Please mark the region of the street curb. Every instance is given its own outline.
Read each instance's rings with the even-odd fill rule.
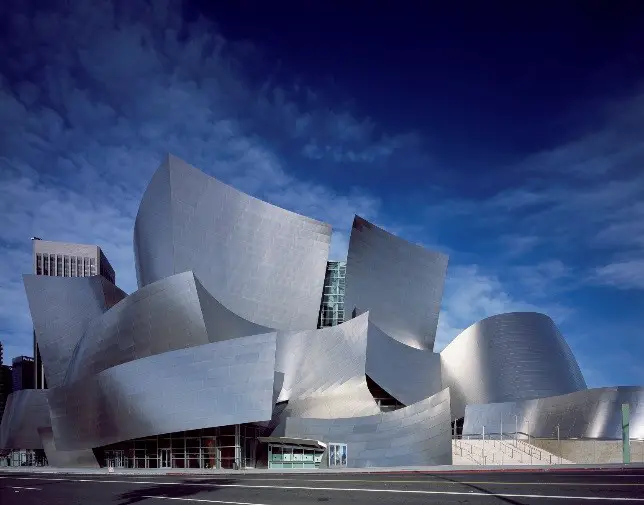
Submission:
[[[100,470],[90,471],[62,469],[58,471],[54,470],[32,471],[25,469],[8,470],[0,467],[0,475],[23,474],[38,475],[85,476],[180,477],[186,478],[197,477],[221,477],[283,476],[312,475],[320,476],[365,475],[429,475],[510,473],[604,473],[612,471],[627,472],[644,469],[644,464],[639,463],[635,464],[616,464],[609,466],[559,466],[553,467],[533,466],[502,468],[496,467],[441,469],[389,469],[385,468],[361,469],[330,470],[321,469],[283,472],[278,470],[258,470],[247,472],[242,470],[226,472],[147,472],[142,468],[140,473],[135,470],[126,472],[109,472]]]

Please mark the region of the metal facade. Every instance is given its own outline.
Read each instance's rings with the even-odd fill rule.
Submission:
[[[644,439],[644,387],[607,387],[580,391],[564,395],[517,402],[497,403],[467,406],[463,431],[463,435],[481,435],[483,425],[487,434],[503,432],[507,433],[517,431],[522,434],[529,434],[534,437],[552,438],[557,436],[557,426],[561,438],[621,439],[622,433],[621,405],[625,403],[630,405],[630,437],[636,439]]]
[[[124,293],[100,276],[84,277],[55,277],[32,275],[24,275],[23,278],[38,344],[48,385],[52,388],[62,384],[75,348],[90,323],[100,317],[114,300]]]
[[[552,320],[544,314],[525,312],[517,312],[492,316],[474,324],[457,336],[441,353],[443,386],[452,389],[452,414],[456,419],[464,415],[466,405],[523,400],[559,395],[586,389],[586,384],[572,352]]]
[[[173,350],[239,337],[271,332],[272,330],[246,321],[229,311],[210,296],[202,287],[192,272],[184,272],[156,282],[141,288],[88,325],[86,333],[78,344],[68,370],[65,383],[71,383],[84,376],[92,375],[120,364]]]
[[[520,429],[547,436],[555,423],[571,426],[568,436],[613,437],[622,401],[632,405],[631,436],[643,436],[642,388],[588,390],[573,354],[550,318],[534,313],[499,314],[471,325],[438,355],[432,352],[448,257],[408,243],[356,217],[352,232],[346,270],[345,317],[355,316],[338,325],[317,330],[330,238],[329,226],[244,195],[170,155],[155,174],[144,195],[135,224],[134,243],[139,290],[128,296],[102,277],[69,278],[25,276],[25,286],[50,390],[24,390],[10,396],[0,430],[0,449],[45,449],[52,464],[97,465],[91,449],[144,437],[196,429],[258,423],[267,433],[349,444],[349,466],[450,464],[451,460],[451,420],[465,416],[465,432],[513,417]],[[372,394],[392,395],[396,411],[382,412]]]
[[[98,468],[100,467],[92,449],[85,449],[74,451],[64,451],[58,450],[56,446],[52,428],[49,426],[37,428],[46,455],[49,466],[63,468],[77,467],[86,468]]]
[[[417,349],[401,343],[387,335],[374,324],[370,322],[368,330],[368,339],[366,359],[366,374],[382,388],[397,400],[405,405],[410,405],[438,393],[442,388],[440,355],[431,351]]]
[[[410,243],[379,228],[356,215],[351,232],[346,271],[345,318],[349,318],[355,308],[359,313],[369,310],[372,321],[388,335],[404,344],[417,348],[433,350],[448,260],[447,256]]]
[[[44,449],[38,431],[39,426],[50,426],[50,412],[44,390],[24,389],[13,393],[9,395],[0,427],[0,448],[39,449]]]
[[[276,334],[270,333],[219,342],[167,352],[119,365],[68,385],[46,390],[51,411],[51,422],[58,449],[73,450],[102,446],[125,440],[210,426],[221,426],[271,420],[276,342]]]
[[[320,419],[288,418],[286,424],[285,436],[319,440],[327,443],[336,442],[344,442],[348,445],[347,466],[354,467],[435,465],[452,464],[450,397],[448,389],[443,391],[422,401],[399,410],[370,416],[330,420]]]
[[[281,332],[278,336],[276,371],[282,374],[283,378],[281,390],[276,402],[288,401],[288,405],[279,412],[278,426],[273,434],[281,433],[283,429],[283,421],[288,417],[304,417],[333,418],[362,416],[379,412],[377,405],[366,384],[365,372],[368,320],[369,313],[365,314],[339,325],[317,330],[298,332]]]
[[[140,287],[180,272],[192,270],[208,292],[226,307],[247,320],[268,327],[283,330],[316,329],[332,229],[329,225],[274,206],[242,193],[209,176],[175,157],[170,155],[154,176],[144,195],[136,220],[134,238]]]

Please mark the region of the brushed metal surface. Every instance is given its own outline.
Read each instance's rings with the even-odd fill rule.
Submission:
[[[274,420],[273,436],[283,434],[285,420],[288,416],[329,418],[361,416],[378,413],[379,409],[367,386],[365,375],[368,319],[369,313],[365,314],[338,325],[321,329],[298,332],[278,332],[276,371],[284,376],[277,402],[289,401],[287,405],[277,411]]]
[[[449,391],[446,389],[422,401],[396,411],[380,413],[376,415],[343,419],[310,419],[289,417],[286,421],[285,436],[318,440],[328,443],[347,443],[347,466],[355,468],[360,467],[428,465],[447,465],[452,463],[452,455],[450,401]]]
[[[23,275],[24,284],[47,382],[50,387],[55,387],[63,383],[67,369],[75,348],[90,323],[101,316],[115,301],[125,297],[125,293],[101,276],[83,277],[59,277],[30,275]]]
[[[70,384],[46,390],[51,412],[51,422],[57,447],[61,450],[74,450],[107,445],[120,441],[178,431],[271,420],[276,343],[275,333],[233,339],[167,352],[121,364]]]
[[[500,433],[502,424],[504,433],[514,432],[517,428],[520,433],[529,434],[534,437],[556,438],[558,425],[560,438],[592,438],[620,440],[622,436],[621,421],[621,406],[624,402],[630,405],[630,437],[634,439],[644,439],[644,387],[628,387],[623,386],[590,389],[563,395],[517,402],[495,403],[480,405],[470,405],[466,407],[463,435],[480,435],[484,425],[486,433]]]
[[[37,428],[38,432],[50,467],[67,468],[99,468],[100,466],[91,448],[73,451],[62,451],[57,449],[54,438],[51,426]]]
[[[516,312],[492,316],[475,323],[460,334],[440,353],[442,370],[443,386],[449,387],[452,393],[452,413],[456,419],[464,415],[466,405],[524,400],[559,395],[586,389],[586,384],[573,354],[552,320],[544,314],[525,312]]]
[[[247,320],[268,327],[283,330],[316,329],[332,229],[329,225],[282,209],[237,191],[173,156],[169,156],[155,174],[143,197],[136,219],[134,237],[138,278],[140,287],[177,273],[192,270],[208,292],[227,308]]]
[[[410,405],[429,397],[441,391],[442,387],[440,355],[429,350],[417,349],[401,343],[387,335],[373,323],[369,320],[366,360],[366,374],[382,388],[404,405]]]
[[[183,272],[143,287],[91,322],[75,350],[67,372],[65,383],[72,383],[82,377],[92,375],[120,364],[173,350],[229,339],[271,332],[272,330],[246,321],[219,304],[201,285],[192,272]]]
[[[0,427],[0,449],[44,449],[38,431],[39,427],[50,426],[50,414],[45,390],[23,389],[9,395]]]
[[[400,342],[415,348],[433,350],[448,260],[447,256],[408,242],[379,228],[360,217],[355,216],[351,233],[346,270],[345,319],[349,318],[354,310],[370,312],[372,321],[388,335]]]

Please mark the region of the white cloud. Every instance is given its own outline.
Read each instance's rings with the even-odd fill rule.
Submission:
[[[543,298],[573,288],[578,287],[578,282],[571,268],[566,265],[559,259],[551,259],[532,264],[513,266],[506,268],[507,276],[512,277],[516,284],[521,286],[535,298]]]
[[[466,328],[480,320],[493,315],[507,312],[526,311],[544,312],[554,319],[558,324],[565,320],[570,314],[570,310],[562,306],[553,303],[540,306],[517,298],[510,294],[506,288],[496,276],[484,273],[480,267],[476,265],[449,267],[442,309],[439,318],[438,330],[435,346],[435,351],[440,351],[455,337]]]
[[[541,240],[538,236],[530,235],[511,234],[502,236],[500,240],[505,250],[505,253],[509,256],[521,256],[526,253],[530,252],[540,244]]]
[[[644,259],[633,260],[613,263],[596,268],[591,278],[591,282],[612,286],[623,289],[644,289]]]

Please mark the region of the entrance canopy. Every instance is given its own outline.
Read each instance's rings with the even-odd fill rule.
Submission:
[[[293,446],[294,445],[298,446],[315,448],[324,450],[327,447],[325,443],[316,440],[310,439],[297,438],[289,437],[274,437],[271,436],[267,437],[257,437],[260,442],[275,444],[289,445]]]

